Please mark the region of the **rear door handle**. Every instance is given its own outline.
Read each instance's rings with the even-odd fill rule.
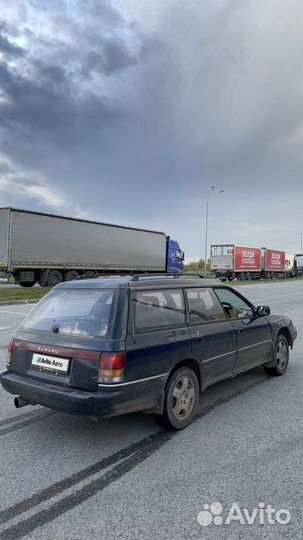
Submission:
[[[203,338],[205,337],[202,336],[194,338],[196,342],[201,342],[205,339]]]

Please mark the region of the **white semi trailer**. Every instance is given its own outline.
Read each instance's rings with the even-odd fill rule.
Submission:
[[[162,232],[121,226],[12,208],[0,208],[0,271],[13,275],[18,284],[29,287],[38,282],[42,286],[52,286],[64,280],[71,280],[81,276],[92,277],[98,273],[131,272],[182,272],[184,255],[177,241],[172,240]]]

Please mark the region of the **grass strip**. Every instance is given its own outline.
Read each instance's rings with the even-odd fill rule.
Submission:
[[[51,290],[51,287],[41,288],[43,287],[25,288],[8,288],[10,287],[4,288],[4,287],[0,289],[0,303],[2,302],[13,301],[40,300],[45,294]]]

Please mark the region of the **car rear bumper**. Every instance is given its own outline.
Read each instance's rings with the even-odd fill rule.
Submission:
[[[55,385],[39,381],[32,378],[22,376],[11,371],[5,371],[0,376],[0,381],[4,389],[9,393],[21,396],[24,400],[34,404],[39,404],[52,409],[65,413],[90,416],[103,417],[125,414],[131,412],[149,409],[159,409],[162,405],[165,382],[165,376],[153,377],[142,381],[137,381],[131,384],[117,385],[114,388],[109,386],[95,392],[87,392],[82,390]]]

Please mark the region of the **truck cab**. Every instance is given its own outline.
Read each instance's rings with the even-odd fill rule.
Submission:
[[[303,254],[296,254],[294,258],[294,272],[296,277],[301,276],[303,276]]]
[[[168,237],[167,240],[167,271],[170,272],[182,273],[184,270],[184,252],[180,248],[178,241],[173,240]]]

